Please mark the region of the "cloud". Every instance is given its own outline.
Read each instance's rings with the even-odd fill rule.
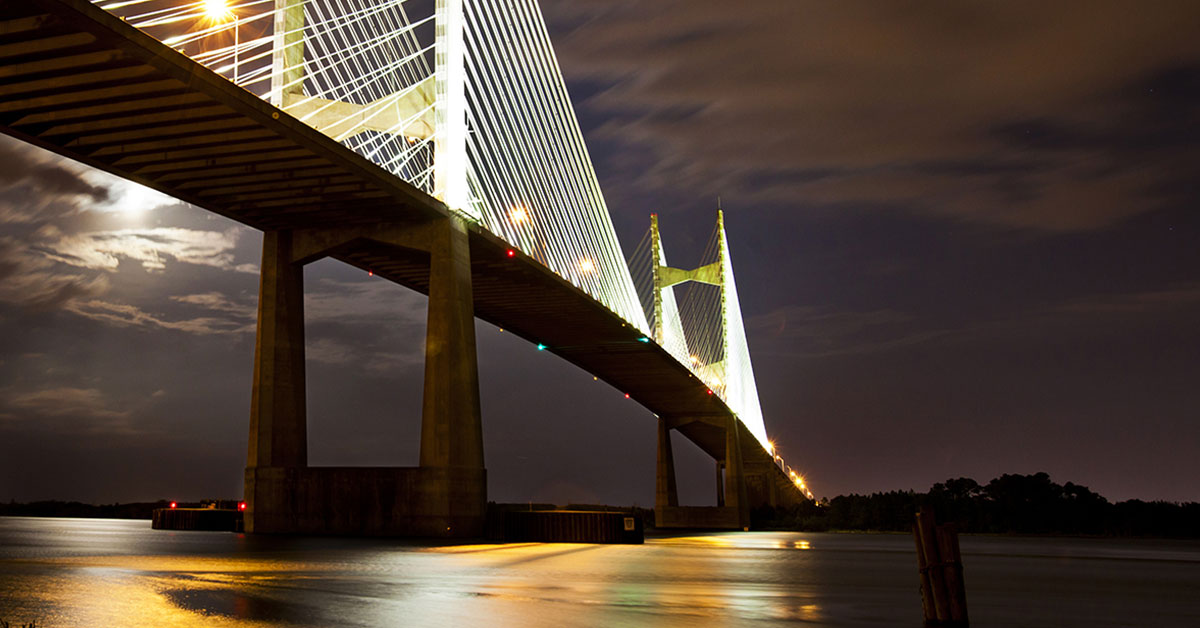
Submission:
[[[167,258],[178,262],[209,266],[243,272],[254,272],[258,269],[251,265],[235,265],[233,251],[242,229],[235,228],[221,232],[180,228],[161,227],[145,229],[127,229],[64,235],[38,247],[51,259],[68,265],[97,270],[115,271],[123,258],[140,262],[145,270],[160,271],[165,269]]]
[[[906,313],[890,310],[858,311],[844,311],[808,306],[786,306],[747,320],[747,328],[757,337],[771,340],[760,351],[764,354],[802,355],[807,358],[869,354],[920,344],[949,334],[953,330],[941,329],[918,329],[915,317]]]
[[[26,238],[4,237],[0,239],[0,302],[13,303],[32,310],[45,311],[62,308],[82,313],[87,306],[66,307],[77,300],[93,299],[107,293],[111,286],[109,276],[117,271],[123,258],[140,262],[145,270],[161,272],[165,270],[167,260],[240,272],[254,272],[256,267],[235,263],[234,252],[241,230],[212,231],[178,228],[127,229],[91,232],[69,235],[52,225],[45,225]]]
[[[193,305],[212,311],[226,313],[238,318],[251,319],[256,318],[256,306],[252,304],[240,303],[233,301],[223,294],[216,292],[176,296],[171,296],[170,299],[175,302]]]
[[[129,416],[129,412],[110,409],[104,395],[100,390],[93,388],[88,389],[65,387],[61,387],[16,394],[8,398],[9,405],[18,409],[29,411],[42,416],[111,419],[123,419]]]
[[[877,354],[932,343],[973,343],[996,340],[1036,345],[1047,341],[1058,342],[1067,337],[1111,337],[1117,330],[1140,321],[1154,321],[1164,317],[1192,316],[1191,312],[1200,307],[1200,284],[1188,283],[1163,289],[1092,295],[1027,306],[1013,312],[997,313],[994,317],[936,323],[927,318],[891,310],[858,311],[808,306],[786,306],[747,320],[747,329],[757,343],[752,347],[755,355],[779,355],[809,358]]]
[[[13,303],[34,311],[47,311],[57,309],[74,299],[99,296],[109,289],[108,277],[101,275],[57,271],[54,264],[40,256],[30,255],[25,244],[11,238],[0,238],[0,302]]]
[[[423,346],[417,347],[415,351],[403,352],[389,351],[383,348],[382,343],[367,341],[360,337],[353,340],[345,341],[327,337],[306,340],[305,355],[308,360],[334,366],[359,366],[372,374],[386,377],[393,376],[399,371],[423,366],[424,360]]]
[[[140,436],[148,433],[144,427],[136,425],[133,409],[123,408],[101,389],[66,386],[56,386],[32,390],[20,391],[9,388],[0,389],[0,430],[19,430],[23,433],[39,432],[73,436]]]
[[[411,291],[384,280],[356,281],[342,281],[331,279],[322,279],[305,292],[305,312],[307,320],[317,322],[334,322],[355,320],[388,324],[423,325],[426,317],[425,298]]]
[[[91,208],[108,212],[135,215],[170,205],[179,204],[178,200],[136,183],[101,171],[88,169],[82,173],[85,180],[107,190],[106,198],[101,199]]]
[[[162,431],[161,418],[153,415],[168,396],[167,390],[160,389],[148,394],[141,390],[124,391],[115,390],[112,383],[95,380],[82,386],[58,382],[26,383],[24,387],[17,385],[0,388],[0,432],[15,432],[24,437],[52,435],[57,443],[78,445],[79,439],[103,446],[114,446],[120,441],[104,439],[132,438],[131,442],[144,443],[147,436],[172,438],[172,433]]]
[[[214,318],[171,320],[141,312],[136,306],[113,303],[122,300],[136,300],[136,295],[120,289],[116,299],[110,295],[116,282],[127,281],[117,273],[123,260],[138,262],[145,271],[164,272],[169,262],[244,272],[255,272],[254,264],[236,264],[235,251],[244,228],[235,226],[220,230],[187,228],[180,226],[128,227],[132,214],[175,201],[133,184],[7,138],[0,138],[0,159],[6,166],[0,170],[0,222],[5,228],[0,243],[0,302],[35,311],[64,309],[95,319],[123,325],[156,325],[202,333],[217,333],[231,326]],[[156,221],[184,219],[187,213],[157,215]]]
[[[88,301],[76,300],[66,304],[66,310],[92,320],[123,327],[142,327],[178,331],[193,334],[204,335],[249,333],[254,331],[254,323],[239,320],[240,316],[210,316],[171,320],[145,311],[134,305],[114,303],[93,299]]]
[[[1051,312],[1067,315],[1110,314],[1147,314],[1200,306],[1200,284],[1183,284],[1159,290],[1093,296],[1066,301],[1050,308]]]
[[[1058,2],[1048,6],[1017,2],[840,3],[773,0],[733,5],[715,0],[665,0],[657,2],[547,2],[549,18],[569,33],[555,43],[565,73],[592,93],[581,105],[607,120],[590,135],[618,147],[613,166],[624,183],[636,185],[640,196],[681,186],[705,196],[735,196],[747,206],[760,202],[837,209],[890,208],[1011,229],[1063,232],[1104,228],[1181,199],[1165,192],[1194,177],[1198,114],[1194,105],[1200,79],[1200,42],[1188,30],[1200,17],[1200,4],[1162,3],[1133,10],[1121,2]],[[968,169],[929,168],[939,165],[968,165]]]
[[[424,362],[424,327],[426,315],[425,298],[411,291],[382,280],[346,281],[324,279],[311,286],[305,295],[306,341],[306,356],[312,361],[333,365],[354,364],[373,374],[392,377],[398,371],[422,366]]]
[[[43,151],[30,150],[30,146],[0,135],[0,163],[5,164],[0,170],[0,187],[5,193],[0,199],[0,223],[27,223],[41,219],[54,218],[77,213],[96,203],[105,203],[111,200],[109,187],[92,181],[76,167]]]

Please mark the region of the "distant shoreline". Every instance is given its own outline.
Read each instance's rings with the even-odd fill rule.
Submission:
[[[970,478],[958,478],[935,484],[928,492],[896,491],[866,495],[844,495],[818,502],[809,500],[790,508],[761,508],[751,511],[752,529],[808,532],[910,534],[914,513],[922,506],[932,507],[939,522],[954,522],[961,534],[1038,537],[1188,539],[1200,538],[1200,503],[1130,500],[1114,503],[1082,486],[1069,482],[1063,485],[1053,483],[1047,473],[1027,475],[1005,474],[983,485]],[[149,520],[156,508],[166,508],[173,502],[163,501],[97,505],[53,500],[0,503],[0,516],[10,516]],[[647,530],[653,530],[653,511],[647,508],[568,504],[569,508],[587,510],[617,510],[634,512],[644,520]],[[501,509],[525,509],[526,504],[493,504],[489,507]],[[554,509],[554,504],[529,504],[529,508]],[[178,503],[182,507],[199,507],[201,503]]]
[[[958,478],[935,484],[928,492],[896,491],[866,495],[851,494],[815,502],[808,501],[790,508],[763,508],[752,511],[753,526],[758,529],[816,531],[883,531],[910,533],[916,510],[924,506],[932,507],[938,521],[955,523],[960,533],[1052,537],[1110,538],[1153,538],[1176,539],[1200,538],[1200,503],[1130,500],[1113,503],[1084,486],[1070,482],[1060,485],[1052,481],[1046,472],[1029,475],[1005,474],[982,485],[971,478]]]

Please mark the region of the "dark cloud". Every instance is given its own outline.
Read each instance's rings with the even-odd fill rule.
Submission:
[[[78,298],[96,296],[104,293],[108,287],[108,278],[102,275],[89,275],[76,272],[53,272],[51,263],[30,251],[25,243],[11,238],[0,237],[0,293],[0,302],[14,303],[33,311],[46,311],[58,309]]]
[[[4,163],[6,167],[0,169],[0,186],[7,187],[19,185],[25,186],[31,196],[46,197],[64,197],[81,196],[94,203],[102,203],[109,200],[109,190],[102,186],[93,184],[86,179],[79,168],[68,168],[35,153],[31,153],[20,143],[6,137],[0,137],[0,163]]]
[[[997,226],[1055,232],[1097,229],[1158,208],[1161,200],[1148,192],[1193,176],[1197,146],[1194,97],[1200,46],[1185,25],[1200,21],[1200,9],[1189,3],[1158,3],[1133,10],[1128,3],[890,3],[757,2],[732,9],[726,2],[547,3],[549,14],[570,30],[557,48],[569,78],[612,81],[611,87],[586,99],[583,106],[601,116],[617,114],[592,134],[625,146],[616,161],[645,150],[655,155],[652,165],[622,182],[646,193],[685,184],[711,196],[735,194],[746,203],[791,202],[863,210],[886,200],[912,211]],[[662,111],[687,111],[679,121]]]

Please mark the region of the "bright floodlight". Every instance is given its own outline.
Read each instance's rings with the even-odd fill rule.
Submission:
[[[204,11],[207,17],[215,21],[229,18],[232,14],[232,10],[229,8],[227,0],[203,0]]]
[[[522,205],[516,205],[510,210],[510,215],[514,223],[523,223],[528,220],[529,217],[527,209]]]
[[[589,258],[583,258],[580,263],[580,270],[585,273],[590,273],[595,270],[595,266],[593,261]]]

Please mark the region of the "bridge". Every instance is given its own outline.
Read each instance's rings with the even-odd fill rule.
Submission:
[[[130,180],[264,232],[245,485],[247,532],[479,536],[486,510],[486,484],[473,318],[486,320],[586,370],[644,406],[658,418],[656,517],[660,526],[747,529],[751,507],[794,505],[811,493],[769,442],[760,408],[720,211],[706,263],[690,269],[667,266],[656,218],[630,263],[621,251],[535,0],[490,3],[438,0],[420,17],[416,0],[243,0],[238,4],[152,0],[25,0],[0,4],[0,132]],[[309,467],[307,459],[304,354],[303,267],[328,256],[429,296],[419,467]],[[676,494],[671,432],[676,430],[716,460],[716,507],[681,507]],[[681,306],[672,286],[686,282],[711,289]]]

